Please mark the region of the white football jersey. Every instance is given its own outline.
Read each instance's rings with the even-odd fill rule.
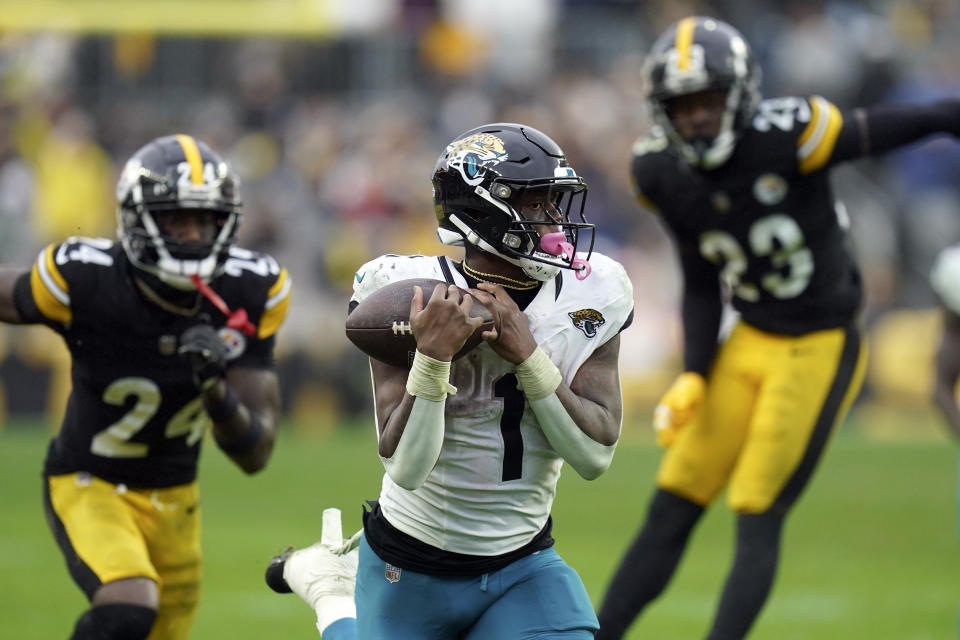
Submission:
[[[390,525],[413,537],[445,551],[481,556],[506,554],[530,542],[547,523],[563,461],[549,444],[517,384],[514,365],[501,358],[484,342],[476,348],[452,364],[450,381],[459,391],[447,397],[445,433],[439,460],[423,485],[412,491],[399,487],[384,473],[379,504]],[[623,266],[602,254],[591,254],[592,275],[581,281],[568,271],[561,280],[546,281],[525,311],[538,344],[558,367],[568,385],[589,355],[619,333],[633,310],[632,286]],[[440,262],[444,260],[458,287],[469,286],[447,257],[386,255],[366,263],[356,272],[353,300],[359,302],[387,283],[410,278],[446,279]]]
[[[932,269],[930,279],[932,287],[946,307],[956,313],[960,314],[960,245],[954,245],[943,249],[938,256]]]

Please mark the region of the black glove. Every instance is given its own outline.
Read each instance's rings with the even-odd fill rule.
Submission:
[[[216,329],[209,325],[201,324],[190,327],[182,334],[178,351],[188,362],[192,369],[194,382],[200,390],[205,390],[224,376],[226,370],[227,354],[227,347],[218,334]]]

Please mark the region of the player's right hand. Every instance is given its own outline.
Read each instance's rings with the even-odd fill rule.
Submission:
[[[473,295],[499,318],[499,328],[485,333],[484,338],[495,352],[501,357],[514,364],[519,364],[528,358],[538,346],[529,326],[529,317],[524,313],[501,285],[487,282],[480,282],[475,289],[470,289]]]
[[[705,380],[701,374],[694,372],[683,372],[674,382],[658,403],[654,411],[653,424],[656,434],[658,447],[667,448],[672,445],[679,432],[695,415],[703,401],[705,394]]]
[[[449,362],[483,321],[480,317],[471,317],[470,313],[475,299],[470,295],[461,295],[459,288],[455,285],[438,284],[430,294],[429,300],[424,304],[425,293],[419,286],[415,287],[409,314],[411,328],[416,339],[418,351],[437,360]]]
[[[199,324],[189,328],[181,335],[178,353],[186,359],[192,369],[194,382],[199,389],[206,390],[224,376],[226,370],[227,356],[227,348],[216,329],[209,325]]]

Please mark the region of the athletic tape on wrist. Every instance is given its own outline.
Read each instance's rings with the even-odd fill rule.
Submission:
[[[406,390],[409,395],[437,402],[444,400],[447,394],[453,395],[457,393],[457,389],[449,383],[449,378],[451,362],[437,360],[424,354],[417,350],[406,382]]]
[[[559,370],[546,353],[538,346],[530,356],[516,367],[516,374],[521,388],[529,400],[535,400],[546,397],[555,392],[563,380],[562,375]]]

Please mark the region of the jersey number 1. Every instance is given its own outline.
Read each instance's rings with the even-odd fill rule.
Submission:
[[[522,475],[523,441],[520,426],[525,404],[525,398],[522,392],[518,387],[518,380],[514,374],[506,374],[494,384],[495,397],[503,398],[503,410],[500,420],[500,428],[504,446],[504,452],[501,478],[503,482],[520,479]]]

